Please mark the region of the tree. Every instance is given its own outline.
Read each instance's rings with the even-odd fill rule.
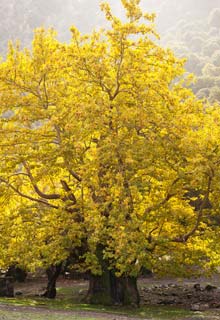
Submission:
[[[220,17],[220,12],[219,8],[214,8],[210,13],[208,18],[209,22],[208,20],[210,26],[218,28],[220,27],[219,19]]]
[[[220,51],[215,51],[211,58],[213,64],[217,67],[219,67],[220,65]]]
[[[219,102],[220,100],[220,91],[219,87],[215,86],[210,90],[210,93],[209,98],[211,102]]]
[[[186,86],[188,80],[184,78],[183,60],[177,59],[171,51],[162,48],[151,39],[158,36],[153,27],[154,15],[144,14],[141,10],[138,1],[121,0],[128,19],[124,22],[113,15],[108,4],[101,5],[111,28],[82,36],[76,28],[72,27],[72,40],[69,45],[57,42],[54,32],[40,29],[35,33],[32,50],[20,50],[18,46],[11,46],[6,60],[0,64],[1,110],[0,126],[1,138],[0,150],[2,201],[8,212],[3,215],[3,228],[6,236],[2,245],[2,253],[12,241],[6,230],[9,216],[13,228],[18,229],[20,236],[15,257],[13,246],[11,252],[11,261],[33,267],[40,264],[46,267],[60,264],[70,253],[86,242],[85,249],[78,263],[81,269],[90,271],[92,275],[87,300],[94,303],[117,303],[138,305],[139,298],[136,280],[143,266],[157,271],[170,250],[170,261],[180,261],[188,255],[187,265],[192,266],[200,261],[201,254],[208,257],[207,245],[201,245],[199,236],[208,220],[204,214],[209,208],[205,205],[211,196],[215,170],[217,170],[219,128],[215,125],[220,117],[218,108],[204,107]],[[188,194],[190,190],[198,190],[199,205],[193,207],[192,202],[195,197]],[[31,235],[32,239],[28,242],[32,249],[30,256],[25,237]],[[194,260],[191,250],[198,252]],[[216,133],[210,137],[210,129]],[[24,225],[26,215],[29,223]],[[2,264],[7,264],[7,260],[3,259]]]
[[[55,123],[51,124],[54,132],[48,124],[48,119],[52,116],[47,105],[47,97],[46,78],[49,74],[53,75],[48,79],[47,84],[51,85],[52,81],[57,82],[53,72],[57,72],[60,68],[54,62],[58,57],[60,45],[53,38],[52,32],[47,35],[39,29],[33,44],[33,60],[28,51],[22,54],[12,48],[3,68],[7,69],[7,64],[11,62],[13,66],[13,70],[4,83],[12,89],[14,95],[9,106],[12,113],[7,117],[2,118],[3,131],[7,136],[5,145],[2,139],[2,146],[7,153],[3,167],[4,172],[1,176],[1,182],[7,186],[9,192],[3,194],[3,201],[8,207],[8,201],[5,197],[11,199],[9,211],[11,216],[16,216],[11,222],[11,227],[5,231],[16,229],[9,243],[12,250],[7,251],[5,264],[18,263],[30,269],[39,266],[47,268],[54,264],[58,264],[67,258],[75,246],[79,246],[82,232],[80,221],[77,211],[72,207],[75,203],[75,197],[69,190],[68,184],[64,179],[60,181],[58,172],[52,166],[56,163],[62,162],[62,158],[56,152],[59,142],[55,139],[58,134]],[[54,190],[60,186],[60,194],[53,193],[48,195],[47,188]],[[42,157],[37,166],[32,164],[40,154],[41,149]],[[24,102],[22,109],[17,104],[17,98]],[[42,109],[46,111],[43,117],[37,115],[38,111],[42,112]],[[61,207],[52,203],[57,200]],[[17,70],[18,78],[12,75]],[[17,86],[17,92],[13,90],[13,86]],[[43,189],[41,191],[41,184],[45,182]],[[48,143],[48,147],[44,148],[44,143]],[[31,116],[26,116],[29,109]],[[21,223],[23,227],[19,226],[17,220]],[[18,135],[14,135],[16,129]],[[24,67],[26,72],[21,71]],[[49,182],[45,180],[49,177]],[[35,108],[36,113],[32,112]],[[62,165],[60,164],[60,172]]]

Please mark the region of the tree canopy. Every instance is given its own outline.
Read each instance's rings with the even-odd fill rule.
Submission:
[[[172,52],[159,46],[155,40],[158,36],[154,29],[154,15],[143,13],[137,1],[122,0],[127,19],[123,21],[113,15],[110,6],[106,3],[101,6],[111,27],[82,36],[75,26],[71,28],[72,38],[70,45],[57,41],[54,31],[36,30],[32,48],[21,50],[18,45],[11,44],[6,59],[0,63],[0,136],[1,238],[0,245],[1,255],[0,266],[5,268],[13,262],[31,268],[58,263],[66,259],[71,252],[86,242],[86,248],[78,266],[83,270],[90,270],[95,274],[101,274],[102,270],[97,250],[101,245],[103,258],[117,275],[138,276],[143,266],[159,272],[177,272],[181,274],[194,271],[195,263],[208,270],[218,263],[217,245],[214,241],[217,229],[216,218],[219,209],[219,165],[220,151],[218,147],[220,114],[218,105],[210,106],[197,99],[188,87],[190,79],[185,76],[184,61],[176,58]]]

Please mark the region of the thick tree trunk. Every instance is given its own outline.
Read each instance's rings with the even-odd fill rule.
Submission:
[[[96,255],[102,268],[102,275],[99,276],[91,275],[89,281],[89,289],[86,298],[85,297],[86,302],[93,304],[108,305],[126,305],[138,307],[140,299],[138,290],[137,285],[137,278],[133,277],[127,276],[116,277],[115,272],[109,269],[108,261],[103,259],[103,248],[101,245],[97,247]]]
[[[13,281],[13,277],[7,276],[3,277],[2,275],[0,278],[0,296],[3,297],[14,297],[14,290]]]
[[[51,265],[46,271],[47,276],[48,278],[47,287],[45,292],[42,296],[50,299],[54,299],[56,296],[56,282],[61,272],[62,267],[62,263],[58,264],[60,265]]]
[[[91,275],[89,281],[89,289],[86,298],[87,303],[102,305],[112,305],[113,301],[112,300],[111,289],[110,278],[110,274],[108,270],[103,270],[103,272],[101,276],[97,276]]]
[[[129,306],[138,307],[139,306],[140,298],[137,286],[137,278],[133,277],[116,277],[114,273],[113,273],[108,270],[104,270],[101,276],[93,276],[92,274],[89,283],[89,288],[88,293],[86,297],[86,301],[92,304],[113,305],[125,305]]]
[[[11,265],[8,269],[8,270],[5,275],[11,277],[16,281],[20,282],[24,282],[27,276],[27,272],[19,267],[15,265]]]
[[[89,289],[86,298],[85,298],[88,303],[95,304],[108,305],[112,305],[111,283],[110,276],[110,270],[109,272],[107,261],[103,259],[103,247],[102,245],[98,245],[96,252],[96,254],[102,269],[102,274],[99,276],[90,274],[89,285]]]
[[[139,306],[140,298],[137,285],[137,279],[136,277],[126,276],[116,277],[114,273],[111,273],[111,290],[112,300],[114,304],[125,305],[127,305],[137,307]]]

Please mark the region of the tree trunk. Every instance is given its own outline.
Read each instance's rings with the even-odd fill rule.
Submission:
[[[90,275],[89,284],[89,289],[86,297],[86,301],[91,304],[106,305],[112,305],[113,301],[112,300],[111,289],[110,278],[110,274],[108,270],[103,270],[102,276],[98,276]]]
[[[99,276],[90,274],[89,285],[89,289],[85,299],[86,303],[105,305],[126,305],[138,307],[140,300],[139,294],[137,286],[137,277],[126,276],[116,277],[114,270],[109,270],[109,265],[107,260],[103,259],[103,246],[99,245],[96,252],[97,257],[102,268],[102,274]]]
[[[45,292],[42,296],[50,299],[54,299],[56,296],[56,282],[61,272],[62,267],[62,263],[61,263],[57,265],[51,265],[46,271],[47,276],[48,278],[47,287]]]
[[[87,295],[85,299],[88,303],[95,304],[108,305],[112,305],[111,283],[110,276],[110,270],[109,272],[107,261],[103,259],[103,249],[104,249],[102,245],[98,245],[96,250],[96,254],[102,269],[102,273],[100,276],[91,274],[89,280],[89,289]]]
[[[13,277],[7,276],[1,276],[0,279],[0,297],[14,297],[14,290],[13,281]]]
[[[114,273],[112,273],[111,276],[111,289],[112,299],[114,304],[125,305],[129,306],[138,307],[139,306],[140,298],[137,285],[137,279],[136,277],[126,276],[116,277]]]
[[[27,276],[27,272],[19,267],[15,265],[11,265],[8,269],[5,275],[11,277],[16,281],[20,282],[24,282]]]
[[[89,288],[88,293],[86,297],[86,301],[91,304],[112,305],[123,305],[137,307],[139,306],[140,298],[137,286],[137,278],[128,276],[126,277],[116,277],[114,273],[108,270],[104,270],[101,276],[97,276],[91,275],[89,283]]]
[[[126,276],[127,277],[123,277],[117,278],[116,285],[116,287],[119,287],[120,300],[119,302],[120,304],[129,306],[138,307],[140,302],[140,298],[137,285],[137,279],[136,277]],[[118,296],[117,294],[116,298]]]

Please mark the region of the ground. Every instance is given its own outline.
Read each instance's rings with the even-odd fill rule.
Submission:
[[[181,306],[187,309],[195,309],[202,310],[207,309],[220,308],[220,277],[217,275],[210,278],[200,277],[202,278],[180,279],[157,279],[153,278],[145,279],[141,279],[139,283],[141,295],[141,300],[143,305],[170,305]]]
[[[15,284],[15,298],[0,298],[0,320],[64,320],[77,320],[92,320],[96,319],[123,320],[127,319],[134,320],[138,319],[159,320],[165,319],[182,320],[196,320],[204,319],[209,320],[220,319],[220,302],[220,289],[217,287],[220,286],[220,278],[216,276],[210,279],[203,278],[186,280],[174,279],[163,279],[147,278],[139,280],[139,285],[141,296],[141,307],[137,310],[119,307],[110,308],[106,308],[102,306],[95,307],[83,303],[83,298],[87,290],[88,282],[80,280],[60,279],[57,284],[57,299],[53,301],[45,299],[39,298],[39,294],[43,292],[46,284],[44,279],[27,280],[24,284]]]

